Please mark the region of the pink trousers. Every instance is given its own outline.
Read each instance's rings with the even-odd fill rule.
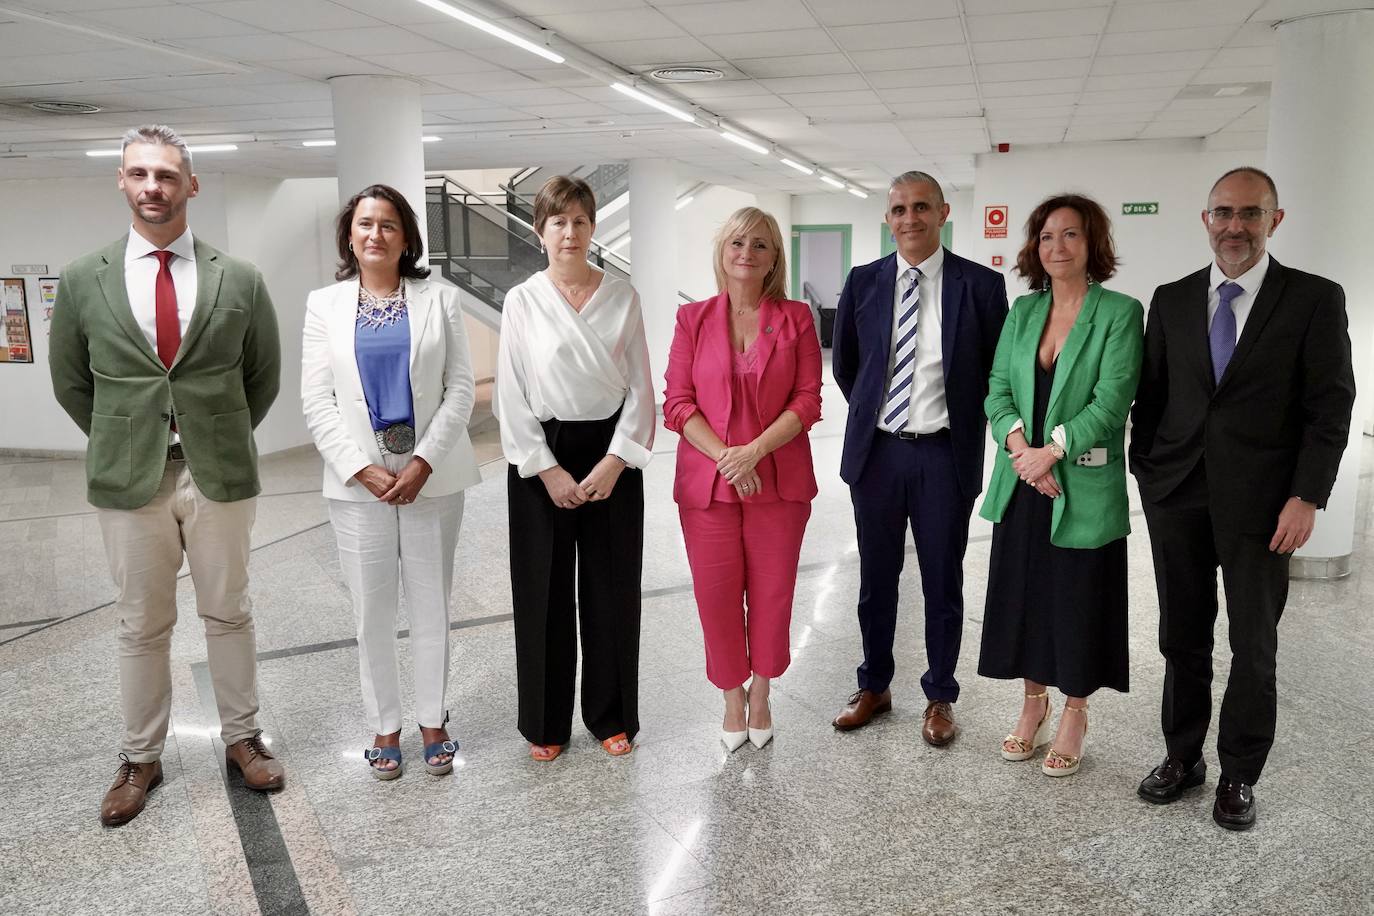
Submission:
[[[809,503],[777,501],[732,503],[714,502],[706,509],[680,508],[680,517],[704,636],[708,680],[725,691],[742,685],[752,673],[769,678],[780,676],[790,664],[790,623],[800,549],[811,508]]]

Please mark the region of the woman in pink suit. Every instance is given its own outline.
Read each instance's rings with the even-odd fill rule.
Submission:
[[[680,436],[674,485],[705,641],[708,679],[725,693],[722,741],[731,752],[748,740],[760,749],[772,738],[772,721],[768,700],[770,679],[781,675],[790,663],[789,627],[801,542],[817,488],[806,431],[820,418],[821,354],[809,306],[785,298],[783,240],[774,218],[750,206],[734,213],[718,234],[714,250],[718,296],[679,308],[666,377],[664,424]]]

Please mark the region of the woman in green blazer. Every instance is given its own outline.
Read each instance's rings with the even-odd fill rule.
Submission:
[[[1016,269],[1038,292],[1018,298],[1004,326],[995,357],[985,409],[999,450],[981,515],[995,522],[979,673],[993,678],[1024,678],[1025,700],[1016,728],[1002,741],[1001,754],[1007,760],[1027,760],[1049,739],[1051,706],[1046,687],[1055,685],[1066,695],[1065,710],[1041,771],[1050,776],[1066,776],[1078,771],[1087,727],[1087,696],[1100,687],[1128,690],[1126,539],[1129,529],[1124,454],[1124,428],[1139,379],[1143,340],[1143,309],[1137,300],[1102,288],[1098,283],[1114,275],[1116,262],[1107,215],[1095,201],[1078,195],[1060,195],[1044,201],[1032,212]]]

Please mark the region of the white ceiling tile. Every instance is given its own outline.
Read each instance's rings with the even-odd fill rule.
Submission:
[[[872,90],[854,91],[812,92],[795,94],[781,93],[782,98],[800,110],[809,111],[822,107],[849,105],[860,106],[877,105],[881,102]]]
[[[981,84],[983,97],[988,100],[1009,98],[1036,97],[1058,94],[1077,94],[1081,89],[1083,82],[1082,78],[1067,78],[1031,82],[1025,81],[1016,81]]]
[[[715,52],[727,58],[750,58],[832,52],[837,49],[836,43],[825,30],[817,28],[788,29],[772,32],[764,36],[755,33],[735,35],[727,34],[712,35],[703,39],[703,43]]]
[[[582,13],[541,16],[538,24],[571,41],[581,43],[683,37],[687,34],[665,14],[647,8],[618,10],[601,15]]]
[[[855,68],[846,55],[838,52],[831,54],[820,54],[733,60],[734,64],[742,73],[756,79],[766,79],[855,73]]]
[[[808,0],[809,7],[823,25],[840,26],[880,22],[893,22],[958,17],[959,9],[956,0],[860,0]]]
[[[194,38],[178,40],[177,45],[187,50],[207,52],[211,54],[243,62],[270,61],[285,61],[323,57],[329,54],[327,50],[286,35],[265,33],[254,35],[223,36],[211,38]]]
[[[1127,140],[1135,138],[1146,125],[1144,121],[1115,124],[1104,124],[1070,125],[1065,137],[1066,142],[1098,141],[1105,140]]]
[[[831,106],[805,106],[801,108],[802,113],[819,123],[827,121],[842,123],[852,123],[870,121],[879,122],[892,119],[893,115],[889,107],[885,105],[870,104],[870,105],[843,104]]]
[[[1173,87],[1177,89],[1188,83],[1193,71],[1183,72],[1166,72],[1106,75],[1090,75],[1085,86],[1090,91],[1103,91],[1141,87]]]
[[[778,96],[770,94],[723,98],[712,100],[710,109],[719,114],[728,114],[736,112],[751,112],[760,110],[790,108],[790,104]]]
[[[988,16],[968,16],[967,21],[971,39],[976,42],[1018,40],[1100,34],[1107,21],[1107,7],[1091,7],[1082,9],[1005,14]]]
[[[1147,103],[1132,103],[1119,106],[1106,106],[1099,109],[1079,105],[1070,121],[1074,124],[1135,122],[1151,120],[1161,106]]]
[[[562,89],[533,89],[501,90],[486,90],[476,93],[482,97],[498,105],[515,108],[530,105],[580,104],[584,101]]]
[[[951,100],[924,100],[912,102],[889,102],[888,106],[896,116],[904,120],[943,116],[954,117],[967,117],[980,115],[982,110],[975,99],[953,99]]]
[[[490,91],[498,91],[536,88],[535,82],[528,77],[505,70],[495,70],[483,72],[432,76],[431,82],[462,92],[480,94]]]
[[[396,71],[389,66],[341,55],[327,55],[320,49],[314,49],[314,56],[294,58],[270,62],[273,69],[297,76],[318,80],[325,80],[332,76],[370,74],[395,75]],[[443,77],[430,77],[436,80]]]
[[[757,80],[758,84],[767,90],[778,94],[792,93],[831,92],[866,90],[870,86],[860,74],[837,74],[826,76],[810,76]]]
[[[363,55],[361,59],[414,76],[428,76],[490,70],[491,64],[468,51],[446,50],[445,51],[399,54],[380,53]]]
[[[1277,45],[1277,33],[1269,22],[1256,22],[1252,21],[1240,26],[1227,43],[1227,47],[1268,47]]]
[[[345,55],[377,57],[388,55],[443,51],[448,50],[444,45],[403,29],[389,26],[375,26],[363,28],[332,30],[313,30],[291,34],[292,38],[300,39],[327,51]]]
[[[931,87],[970,84],[974,82],[973,68],[968,66],[938,67],[917,70],[897,71],[886,71],[872,74],[868,76],[869,83],[875,88]]]
[[[1026,98],[1017,98],[1013,97],[989,99],[985,102],[985,110],[988,117],[999,116],[1004,120],[1009,116],[1015,119],[1025,118],[1030,119],[1043,116],[1071,115],[1078,98],[1078,94],[1057,94]]]
[[[1092,71],[1093,75],[1144,73],[1172,71],[1195,71],[1205,66],[1212,53],[1208,51],[1189,51],[1150,54],[1128,55],[1119,55],[1108,57],[1099,57],[1095,60]]]
[[[1134,4],[1118,3],[1113,10],[1109,24],[1114,31],[1141,31],[1222,25],[1239,25],[1246,22],[1262,3],[1257,0],[1207,0],[1200,2],[1193,0],[1174,0],[1174,2],[1155,2]]]
[[[1236,67],[1240,68],[1273,67],[1277,60],[1277,46],[1265,47],[1228,47],[1217,50],[1208,65],[1210,67]]]
[[[962,0],[966,15],[973,16],[1002,15],[1006,14],[1076,9],[1086,9],[1111,6],[1113,0]]]
[[[216,15],[274,32],[291,32],[316,28],[327,25],[331,28],[343,29],[379,25],[387,20],[380,20],[326,0],[292,0],[285,2],[278,0],[222,0],[209,7]]]
[[[918,22],[903,22],[837,27],[830,29],[831,33],[843,49],[854,51],[915,48],[936,45],[962,44],[965,38],[959,19],[941,19]]]
[[[600,41],[584,45],[588,51],[610,62],[631,69],[675,63],[695,62],[719,56],[699,40],[689,37],[672,37],[668,38],[639,38],[621,41]]]
[[[672,93],[664,93],[668,95],[674,94],[699,101],[722,97],[735,97],[761,94],[768,91],[758,82],[750,79],[739,79],[683,84],[672,87]]]
[[[712,2],[672,7],[664,10],[665,15],[691,34],[703,36],[752,32],[768,33],[778,29],[810,28],[818,25],[802,0],[751,0],[747,3],[735,2]]]
[[[975,85],[971,83],[960,83],[944,86],[905,87],[876,90],[879,96],[884,102],[913,103],[931,101],[955,101],[976,103],[978,99]]]
[[[128,3],[129,8],[91,11],[63,19],[71,19],[82,25],[109,27],[113,32],[155,41],[172,41],[187,38],[227,35],[261,34],[261,30],[190,6],[147,6],[141,3]],[[7,49],[20,49],[25,56],[62,35],[62,40],[74,48],[79,47],[83,36],[35,24],[17,24],[0,26],[0,40],[5,40]],[[48,38],[31,44],[8,44],[19,38],[18,31],[48,32]]]
[[[971,63],[966,45],[959,43],[944,45],[932,45],[920,47],[851,52],[849,56],[862,72],[869,73],[898,70],[908,70],[933,67],[965,66]]]
[[[1102,91],[1084,91],[1080,102],[1085,105],[1101,104],[1106,105],[1134,102],[1155,102],[1162,103],[1172,100],[1178,93],[1177,87],[1160,87],[1143,86],[1133,88]]]
[[[1092,56],[1097,40],[1095,36],[1077,36],[1027,40],[1015,40],[991,42],[976,42],[973,46],[974,58],[977,64],[1018,62],[1066,59],[1086,59]]]
[[[644,0],[505,0],[504,5],[522,15],[535,17],[582,12],[586,14],[642,8],[648,5]]]
[[[996,64],[988,63],[978,65],[976,71],[981,82],[993,82],[1020,81],[1035,82],[1067,78],[1082,78],[1087,76],[1089,63],[1086,59],[1065,58],[1064,59],[1016,62]]]
[[[1103,36],[1098,51],[1099,55],[1132,54],[1175,51],[1214,50],[1222,46],[1234,31],[1233,26],[1214,26],[1188,29],[1173,29],[1153,31],[1113,31]]]

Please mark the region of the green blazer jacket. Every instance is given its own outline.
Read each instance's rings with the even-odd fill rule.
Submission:
[[[136,321],[127,298],[124,270],[127,235],[106,248],[72,262],[63,271],[50,325],[50,367],[56,399],[89,438],[86,461],[89,503],[100,508],[135,509],[154,497],[164,473],[173,417],[194,482],[207,498],[225,503],[255,496],[260,490],[253,430],[262,421],[279,390],[280,352],[276,315],[260,273],[251,264],[229,257],[196,238],[194,244],[197,263],[197,302],[171,370],[164,366]]]
[[[1124,455],[1124,428],[1140,377],[1143,343],[1143,310],[1139,301],[1093,284],[1058,359],[1044,423],[1046,439],[1056,426],[1064,426],[1066,458],[1056,463],[1052,471],[1063,495],[1054,501],[1050,542],[1061,548],[1096,548],[1127,535],[1130,531]],[[1047,290],[1018,298],[1002,331],[994,361],[985,408],[994,440],[1001,448],[995,456],[993,473],[980,515],[999,523],[1019,481],[1004,443],[1017,419],[1024,420],[1028,440],[1033,417],[1035,368],[1039,344],[1050,309],[1051,295]],[[1079,466],[1074,460],[1094,447],[1106,448],[1107,464],[1096,467]]]

